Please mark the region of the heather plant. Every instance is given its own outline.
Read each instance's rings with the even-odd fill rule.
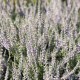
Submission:
[[[0,0],[0,80],[79,80],[80,78],[80,4],[80,0],[21,0],[23,1],[17,0],[10,0],[12,1],[6,0]]]

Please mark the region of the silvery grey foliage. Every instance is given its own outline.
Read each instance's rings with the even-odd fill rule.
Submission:
[[[36,0],[36,4],[35,5],[29,4],[27,8],[26,4],[26,0],[21,0],[23,1],[18,0],[14,0],[10,1],[11,0],[6,0],[6,5],[4,1],[5,0],[0,0],[0,80],[68,80],[79,80],[80,68],[80,18],[79,20],[80,14],[80,0],[49,0],[51,1],[45,0]],[[2,61],[4,65],[5,63],[6,68],[5,71],[2,65]],[[2,71],[5,74],[1,74]],[[5,49],[2,48],[4,47]]]

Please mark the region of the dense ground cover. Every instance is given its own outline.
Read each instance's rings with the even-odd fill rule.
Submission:
[[[80,74],[80,4],[80,0],[21,0],[0,0],[0,80],[79,80]]]

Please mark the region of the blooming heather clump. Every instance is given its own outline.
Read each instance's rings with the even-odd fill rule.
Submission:
[[[80,0],[29,0],[21,0],[23,1],[17,0],[11,0],[13,1],[5,0],[0,0],[0,80],[79,80],[80,78],[79,73],[80,75],[80,4]],[[5,69],[4,67],[5,65]]]

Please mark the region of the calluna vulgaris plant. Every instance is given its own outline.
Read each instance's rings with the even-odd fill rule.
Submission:
[[[0,80],[80,80],[80,0],[33,0],[0,0]]]

